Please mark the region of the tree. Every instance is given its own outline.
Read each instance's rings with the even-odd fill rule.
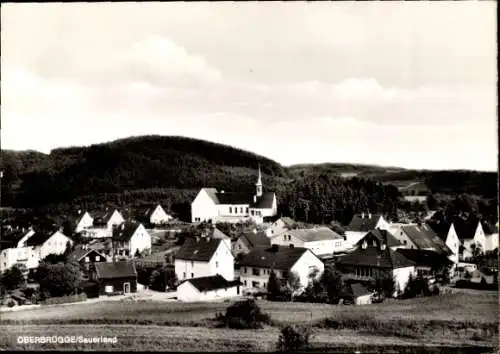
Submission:
[[[392,297],[394,294],[396,290],[396,283],[393,277],[389,275],[385,274],[380,274],[376,276],[373,283],[373,286],[374,290],[384,294],[385,297]]]
[[[473,243],[471,246],[471,250],[472,256],[473,258],[477,258],[483,253],[481,244],[479,243]]]
[[[71,263],[64,263],[50,264],[42,263],[39,267],[35,275],[36,280],[40,285],[40,291],[49,293],[53,297],[63,296],[73,294],[78,290],[80,283],[80,272],[78,267]]]
[[[300,278],[297,273],[293,272],[288,272],[286,282],[287,289],[290,294],[290,301],[293,301],[294,296],[298,295],[298,292],[301,290],[302,286],[300,279]]]
[[[328,296],[329,302],[334,304],[338,302],[340,293],[343,287],[342,275],[330,267],[326,267],[324,272],[320,280],[321,283],[326,290]]]
[[[21,287],[26,283],[25,278],[21,270],[18,266],[14,265],[14,266],[4,271],[2,275],[1,280],[3,286],[7,291],[11,291],[17,289]]]
[[[49,254],[41,261],[48,264],[50,264],[65,263],[67,259],[65,254],[60,254],[50,253],[52,254]]]
[[[268,300],[274,301],[278,300],[281,294],[280,284],[275,272],[271,271],[268,281],[267,286],[267,296]]]
[[[286,352],[297,352],[304,349],[308,347],[311,333],[311,328],[306,326],[292,325],[288,325],[281,329],[281,332],[278,340],[277,347],[278,350]]]
[[[224,325],[230,328],[237,329],[256,329],[261,328],[263,324],[269,323],[270,317],[262,312],[260,308],[253,299],[248,299],[248,300],[237,302],[228,307],[224,316],[218,316],[222,323]]]

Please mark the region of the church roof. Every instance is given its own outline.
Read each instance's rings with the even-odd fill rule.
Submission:
[[[250,193],[224,192],[219,192],[214,188],[204,188],[205,191],[214,202],[215,204],[220,205],[249,205],[249,207],[259,209],[272,208],[275,195],[275,192],[264,192],[261,196],[256,198],[254,203],[254,195]]]

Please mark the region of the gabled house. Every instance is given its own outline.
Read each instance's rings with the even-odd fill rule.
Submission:
[[[82,214],[79,213],[77,217],[74,220],[75,228],[74,232],[79,233],[88,228],[92,227],[94,223],[94,220],[90,214],[86,211]]]
[[[447,247],[450,249],[451,253],[448,258],[453,262],[455,266],[459,263],[460,253],[460,248],[461,242],[455,230],[454,224],[451,224],[449,228],[447,233],[442,236],[443,235],[438,233],[438,235],[443,239]]]
[[[362,244],[349,254],[339,257],[335,264],[336,268],[341,272],[346,279],[361,281],[372,281],[379,277],[391,277],[395,280],[396,288],[394,295],[397,295],[397,290],[404,291],[410,275],[415,275],[415,264],[396,251],[393,250],[384,243],[374,237],[371,243],[363,240]]]
[[[26,242],[35,232],[30,228],[28,229],[22,229],[12,230],[9,232],[2,233],[2,241],[0,244],[0,272],[10,268],[17,264],[22,264],[29,269],[37,267],[39,261],[38,257],[35,258],[36,254],[33,247],[27,247]]]
[[[66,250],[68,245],[73,245],[74,241],[59,231],[54,231],[50,232],[46,231],[39,231],[37,230],[31,237],[27,239],[26,244],[27,247],[31,247],[31,258],[28,264],[28,268],[36,268],[41,260],[50,254],[63,254]]]
[[[153,205],[141,208],[137,211],[136,216],[137,221],[145,224],[154,225],[161,225],[166,224],[172,220],[173,220],[173,216],[166,213],[166,212],[160,204],[156,204],[158,205]]]
[[[477,247],[483,252],[486,245],[486,239],[482,223],[478,221],[478,222],[472,224],[464,220],[456,219],[453,223],[454,228],[463,248],[462,256],[464,260],[473,256],[473,248]]]
[[[125,222],[125,219],[119,211],[115,209],[116,210],[110,211],[108,210],[104,212],[100,213],[96,213],[94,218],[92,227],[88,227],[82,230],[85,236],[93,238],[101,238],[112,237],[113,228]]]
[[[239,263],[240,271],[240,280],[243,284],[244,288],[251,291],[266,291],[269,277],[273,270],[278,278],[286,279],[289,273],[293,272],[297,274],[303,289],[308,285],[313,275],[320,277],[324,270],[324,264],[312,251],[306,248],[298,247],[287,247],[276,245],[269,247],[257,247],[247,254],[243,256]]]
[[[204,222],[210,222],[214,223],[221,222],[230,222],[234,223],[251,220],[257,223],[263,223],[264,217],[271,217],[277,215],[277,202],[275,192],[263,192],[263,187],[260,168],[256,185],[256,193],[252,195],[251,193],[246,193],[218,191],[214,188],[202,188],[191,204],[191,215],[193,223]]]
[[[389,224],[384,218],[381,214],[362,213],[354,215],[350,223],[347,227],[345,232],[346,240],[346,247],[350,248],[354,247],[357,242],[371,230],[379,229],[383,229],[388,230]]]
[[[485,236],[485,242],[484,249],[483,247],[484,252],[490,252],[496,250],[498,251],[499,243],[499,238],[498,223],[495,225],[491,225],[487,223],[483,223],[483,229]]]
[[[430,250],[411,249],[403,248],[398,248],[397,252],[415,264],[415,269],[417,274],[424,276],[433,276],[437,273],[445,269],[449,266],[451,267],[453,263],[446,255]]]
[[[77,248],[68,255],[68,259],[72,259],[76,261],[80,264],[82,270],[87,273],[90,271],[91,264],[101,262],[107,262],[108,260],[106,256],[99,252],[93,249],[85,248]]]
[[[102,262],[100,263],[94,263],[90,272],[89,279],[97,283],[99,290],[99,295],[108,295],[134,293],[137,292],[137,272],[133,263],[129,262],[116,262],[108,263]]]
[[[261,246],[269,247],[271,244],[271,242],[264,232],[254,231],[256,232],[247,232],[242,235],[234,242],[232,246],[232,250],[234,255],[245,254],[249,253],[252,249],[256,247]]]
[[[308,229],[297,229],[287,230],[281,233],[271,237],[271,244],[275,244],[285,246],[303,247],[311,250],[316,256],[331,256],[335,253],[342,252],[345,250],[344,237],[339,235],[327,227],[316,227]]]
[[[395,250],[404,246],[400,241],[393,236],[393,234],[386,230],[380,229],[376,229],[368,232],[362,239],[357,242],[356,246],[359,247],[365,242],[374,246],[376,246],[379,244],[383,244],[392,249]]]
[[[395,229],[391,230],[396,239],[398,239],[404,246],[404,248],[426,250],[431,250],[449,256],[453,254],[453,252],[431,227],[426,223],[422,224],[410,224],[402,225]]]
[[[234,257],[231,252],[231,250],[223,239],[206,237],[188,238],[176,253],[174,263],[176,275],[179,281],[194,278],[219,275],[223,276],[226,280],[230,281],[234,279]]]
[[[238,296],[242,293],[240,289],[241,283],[237,280],[228,281],[220,275],[216,275],[212,276],[202,277],[188,279],[179,284],[177,288],[177,300],[188,302],[201,301],[209,301],[211,300],[229,298]]]
[[[272,223],[266,230],[266,235],[269,237],[279,234],[287,230],[291,229],[296,225],[296,221],[289,217],[282,217]]]
[[[112,238],[114,253],[114,255],[121,256],[135,257],[136,253],[146,254],[150,252],[152,243],[150,234],[147,231],[142,224],[131,222],[125,222],[113,228],[112,234]]]

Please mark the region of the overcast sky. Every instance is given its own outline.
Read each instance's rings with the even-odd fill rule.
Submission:
[[[48,152],[53,148],[98,143],[134,135],[156,134],[188,136],[228,144],[264,155],[286,165],[295,163],[345,162],[434,169],[464,168],[486,170],[497,170],[496,59],[496,4],[492,1],[478,2],[339,2],[159,3],[3,4],[1,14],[1,143],[3,149],[32,149]]]

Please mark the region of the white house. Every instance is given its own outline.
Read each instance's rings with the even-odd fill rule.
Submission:
[[[355,215],[346,229],[345,233],[346,239],[346,247],[349,248],[355,247],[356,243],[370,231],[377,229],[382,229],[389,230],[389,223],[385,220],[383,216],[379,214],[363,213]]]
[[[422,224],[410,224],[394,225],[390,228],[390,232],[404,245],[404,248],[426,250],[428,250],[451,256],[452,255],[452,251],[433,229],[426,223]]]
[[[485,252],[485,249],[488,247],[487,242],[487,238],[483,229],[483,226],[481,222],[478,222],[472,225],[471,225],[464,220],[454,220],[453,225],[454,229],[463,247],[461,258],[465,259],[469,258],[473,256],[473,244],[481,250],[481,252]]]
[[[498,250],[499,246],[499,241],[498,222],[496,226],[486,226],[488,225],[483,226],[483,228],[485,235],[486,240],[485,241],[484,251],[486,252],[491,251]]]
[[[396,288],[394,295],[397,295],[397,291],[404,291],[410,276],[416,274],[415,264],[396,251],[392,250],[387,244],[375,237],[370,240],[366,240],[352,252],[339,258],[336,263],[336,267],[343,275],[346,278],[363,281],[370,281],[379,276],[386,276],[391,277],[395,280]]]
[[[224,240],[219,238],[204,237],[188,238],[176,253],[174,264],[175,268],[175,272],[179,281],[195,278],[219,275],[223,276],[226,280],[230,281],[234,280],[234,257],[231,252],[230,248]]]
[[[270,225],[266,230],[266,234],[268,237],[272,237],[285,231],[291,229],[295,226],[296,222],[296,221],[289,217],[281,217]]]
[[[281,233],[271,237],[271,244],[275,244],[285,246],[303,247],[311,250],[316,256],[332,256],[333,254],[345,251],[345,245],[344,238],[327,227],[314,227],[316,228],[304,229],[297,229],[287,230]]]
[[[185,302],[206,301],[229,298],[233,298],[241,295],[240,282],[236,280],[229,281],[220,275],[213,275],[215,276],[210,276],[188,279],[179,284],[177,288],[177,299]]]
[[[243,288],[250,292],[259,291],[266,291],[269,278],[272,270],[278,278],[286,279],[289,273],[292,272],[298,275],[302,288],[306,288],[313,276],[319,278],[324,270],[324,264],[312,251],[306,248],[298,247],[287,247],[276,245],[269,247],[256,247],[249,253],[244,256],[239,264],[240,268],[239,272],[240,276],[240,280],[243,284]]]
[[[73,245],[74,241],[59,231],[49,232],[36,231],[26,242],[26,246],[22,249],[31,249],[23,254],[29,258],[26,261],[26,265],[28,269],[37,268],[41,260],[42,260],[50,254],[63,254],[66,250],[68,245]]]
[[[446,236],[445,243],[448,246],[452,253],[449,257],[450,260],[455,264],[455,268],[459,261],[460,251],[460,245],[461,243],[458,237],[453,224],[451,224],[451,225],[448,232]]]
[[[93,221],[93,227],[88,227],[82,230],[85,236],[93,238],[101,238],[112,237],[113,227],[122,224],[125,220],[119,211],[115,209],[111,212],[112,211],[107,211],[96,215]]]
[[[91,228],[93,226],[94,220],[90,214],[86,211],[83,215],[79,216],[76,221],[76,225],[75,232],[77,233],[81,232],[85,229],[87,228]]]
[[[150,252],[152,243],[150,234],[147,231],[142,224],[130,222],[125,222],[117,226],[113,231],[113,246],[115,255],[135,257],[136,253],[146,254]]]
[[[173,216],[166,213],[166,212],[160,204],[155,205],[157,206],[151,206],[140,210],[137,216],[139,221],[154,225],[160,225],[165,224],[173,220]]]
[[[210,222],[214,223],[221,222],[231,222],[235,223],[249,220],[253,220],[257,223],[263,223],[264,217],[271,217],[277,215],[277,200],[274,192],[263,192],[263,188],[260,169],[256,186],[256,191],[255,195],[247,193],[239,193],[220,191],[214,188],[202,188],[191,204],[191,212],[192,222]]]
[[[260,232],[255,230],[255,232],[246,232],[237,239],[232,245],[232,250],[234,255],[236,256],[239,254],[246,254],[250,252],[254,248],[260,246],[267,246],[267,247],[271,246],[270,240],[264,232]]]

